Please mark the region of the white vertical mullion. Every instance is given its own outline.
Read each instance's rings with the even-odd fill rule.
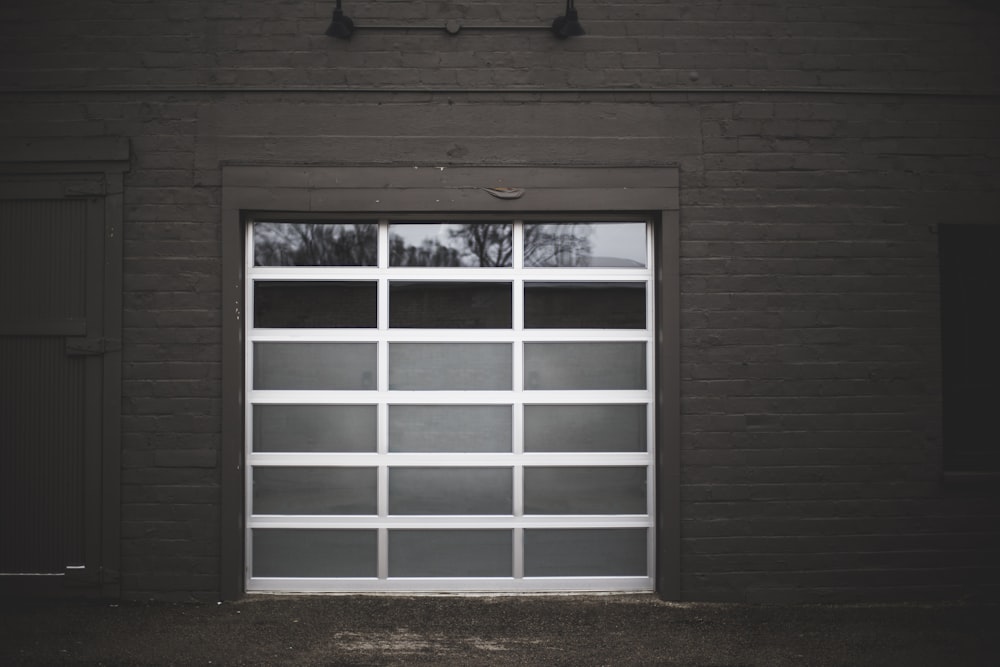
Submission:
[[[377,531],[377,578],[385,581],[388,577],[388,529],[385,527],[380,527],[376,529]]]
[[[524,575],[524,527],[515,527],[513,530],[513,570],[512,574],[514,579],[523,579]]]
[[[389,264],[389,242],[388,221],[384,219],[378,221],[377,261],[377,267],[382,270],[388,269]]]
[[[519,219],[513,221],[512,246],[512,268],[516,271],[523,269],[524,231],[524,221]]]
[[[656,573],[656,491],[655,450],[656,440],[655,436],[656,386],[656,352],[657,348],[656,307],[657,300],[655,292],[656,285],[655,240],[653,224],[647,221],[646,225],[647,253],[646,299],[647,305],[646,323],[647,339],[647,396],[646,403],[647,425],[647,511],[648,515],[647,542],[647,574],[651,581],[655,581]]]
[[[512,360],[514,365],[513,370],[512,432],[513,436],[512,449],[516,461],[512,471],[513,478],[512,507],[514,517],[519,518],[524,516],[524,496],[522,455],[524,450],[524,439],[523,435],[524,421],[523,413],[524,395],[523,341],[524,337],[524,281],[519,275],[524,266],[524,220],[516,220],[513,224],[512,253],[512,266],[515,277],[512,287],[513,297],[513,319],[512,324],[514,336]],[[512,538],[512,575],[516,581],[524,578],[524,528],[514,526]]]
[[[253,343],[249,343],[252,319],[249,315],[253,308],[254,277],[253,270],[253,223],[249,222],[244,228],[245,240],[244,247],[248,249],[244,261],[246,281],[244,287],[244,310],[241,324],[243,328],[244,376],[244,384],[252,389],[253,375]],[[252,510],[252,495],[253,489],[252,468],[248,463],[252,449],[253,430],[252,426],[253,412],[253,404],[247,404],[244,413],[244,463],[243,467],[244,483],[244,517],[250,517]],[[247,584],[252,577],[253,567],[253,536],[249,521],[244,520],[245,532],[244,538],[245,550],[243,581]]]
[[[380,220],[378,228],[377,263],[379,272],[378,285],[378,328],[380,333],[377,345],[378,374],[377,389],[379,395],[378,410],[378,434],[377,453],[381,461],[377,467],[377,511],[379,519],[384,521],[388,515],[389,488],[388,483],[388,465],[384,458],[388,451],[388,347],[387,334],[389,326],[389,281],[387,274],[389,263],[389,226],[387,220]],[[384,525],[377,528],[377,578],[385,581],[388,577],[388,530]]]

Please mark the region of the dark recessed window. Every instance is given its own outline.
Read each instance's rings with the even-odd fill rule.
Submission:
[[[997,292],[1000,285],[1000,264],[995,257],[1000,244],[1000,225],[941,225],[939,233],[940,254],[943,370],[944,464],[948,471],[1000,471],[1000,451],[994,431],[993,414],[1000,405],[1000,319],[997,305]]]
[[[373,281],[257,281],[254,286],[254,326],[258,328],[373,328],[377,326],[377,283]]]

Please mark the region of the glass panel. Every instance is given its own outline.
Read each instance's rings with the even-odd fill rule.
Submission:
[[[512,533],[508,530],[389,530],[389,577],[512,577]]]
[[[255,467],[253,471],[253,515],[273,514],[286,515],[373,515],[377,513],[376,498],[376,468],[342,467],[338,468],[314,467]]]
[[[512,318],[511,284],[486,282],[411,282],[391,281],[390,286],[390,328],[511,328]]]
[[[377,577],[377,532],[373,530],[266,529],[252,529],[252,550],[253,558],[252,577]]]
[[[557,282],[525,283],[524,323],[526,328],[580,328],[643,329],[646,325],[646,305],[645,282],[585,282],[577,283]]]
[[[391,224],[389,228],[389,258],[391,266],[426,267],[507,267],[512,266],[512,225],[508,223],[483,223],[449,224],[441,223],[419,224]]]
[[[255,389],[371,390],[376,388],[377,348],[375,343],[282,342],[278,343],[254,343],[254,354],[253,385]]]
[[[254,246],[254,260],[256,266],[377,266],[377,224],[366,223],[261,222],[253,224]]]
[[[526,514],[646,514],[646,467],[631,466],[627,467],[526,467],[524,471],[524,505]]]
[[[525,389],[555,389],[578,390],[603,389],[644,389],[646,385],[646,375],[645,342],[610,342],[606,343],[525,343],[524,350]]]
[[[389,430],[388,443],[390,452],[509,452],[512,448],[512,406],[432,405],[391,405],[389,409]]]
[[[389,345],[389,388],[393,390],[510,390],[512,386],[512,349],[509,343],[394,343]]]
[[[622,267],[637,268],[646,266],[646,223],[551,223],[547,224],[524,224],[524,266],[529,267]]]
[[[375,452],[377,443],[377,407],[369,405],[253,405],[253,452]]]
[[[254,326],[260,328],[304,328],[308,327],[373,328],[377,326],[377,282],[366,282],[257,281],[254,286]]]
[[[646,406],[642,404],[605,405],[526,405],[524,409],[524,451],[533,452],[638,452],[646,450],[647,425],[646,420]]]
[[[512,472],[510,468],[418,467],[398,467],[389,469],[389,513],[397,515],[510,515],[512,511]]]
[[[646,576],[648,572],[647,565],[647,545],[646,528],[617,528],[611,529],[525,529],[525,576],[531,577],[552,576]]]

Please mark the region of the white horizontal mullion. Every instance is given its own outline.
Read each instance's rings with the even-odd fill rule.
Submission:
[[[313,281],[318,280],[374,280],[381,275],[394,279],[410,282],[494,282],[511,281],[516,273],[519,278],[532,282],[641,282],[649,279],[653,273],[647,268],[548,267],[528,268],[515,271],[512,267],[393,267],[382,269],[372,266],[365,267],[351,266],[281,266],[263,267],[255,266],[247,268],[247,277],[251,280]]]
[[[379,517],[374,515],[338,516],[251,515],[247,519],[247,527],[262,529],[314,528],[337,529],[379,528],[394,529],[502,529],[527,528],[536,529],[585,528],[649,528],[649,518],[645,515],[585,515],[563,516],[526,516],[522,517],[504,516],[398,516]]]
[[[390,267],[384,274],[391,280],[399,280],[407,282],[511,282],[515,274],[511,267]]]
[[[650,331],[643,329],[525,329],[521,331],[492,329],[390,329],[384,332],[374,328],[297,328],[293,329],[250,329],[248,339],[252,342],[375,342],[383,339],[391,343],[410,342],[433,343],[437,342],[444,343],[458,342],[465,343],[509,343],[519,340],[527,342],[644,342],[650,339]]]
[[[345,578],[341,579],[250,577],[246,585],[247,592],[303,592],[394,593],[448,593],[461,592],[472,593],[483,592],[492,593],[499,592],[522,593],[537,591],[575,593],[615,591],[622,592],[648,592],[654,590],[654,581],[650,576],[627,577],[545,577],[517,579],[509,577],[485,578]]]
[[[462,405],[511,405],[522,401],[525,405],[539,404],[612,404],[649,402],[652,397],[651,390],[527,390],[522,392],[504,391],[393,391],[380,392],[373,390],[356,391],[306,390],[247,390],[247,402],[253,404],[326,404],[373,405],[382,401],[396,405],[436,405],[448,403]]]
[[[329,466],[358,467],[383,465],[387,466],[420,467],[511,467],[516,465],[535,466],[613,467],[618,466],[644,466],[651,463],[651,455],[647,452],[600,452],[596,453],[564,452],[529,453],[525,454],[503,453],[406,452],[380,454],[375,452],[351,453],[324,452],[256,452],[248,455],[248,463],[253,466]]]
[[[253,329],[248,333],[249,342],[377,342],[381,337],[378,329],[346,328],[336,329],[302,328],[294,329]]]
[[[527,282],[571,282],[575,283],[588,282],[643,282],[651,279],[652,273],[648,268],[632,268],[610,267],[606,268],[586,267],[581,268],[567,267],[542,267],[537,268],[526,268],[518,272],[518,277]]]
[[[248,278],[252,280],[277,280],[293,282],[302,281],[332,280],[343,281],[372,281],[376,280],[380,272],[378,268],[373,266],[366,267],[308,266],[283,266],[281,267],[253,267],[248,270]]]

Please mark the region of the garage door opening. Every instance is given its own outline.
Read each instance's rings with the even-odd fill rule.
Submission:
[[[633,591],[654,589],[654,361],[655,305],[652,224],[642,217],[571,215],[513,219],[494,216],[347,218],[254,217],[246,225],[245,465],[246,591]]]

